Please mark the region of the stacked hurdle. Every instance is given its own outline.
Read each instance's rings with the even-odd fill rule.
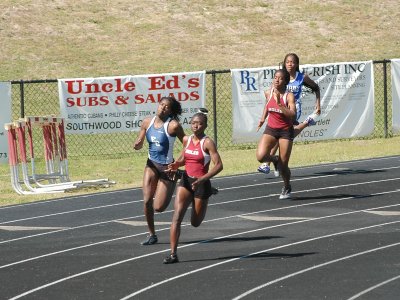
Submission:
[[[107,179],[103,179],[71,181],[69,177],[66,141],[64,127],[64,119],[52,116],[29,116],[12,123],[6,123],[5,128],[8,133],[8,138],[9,160],[12,186],[17,193],[22,195],[44,193],[57,193],[82,187],[99,186],[108,186],[116,183]],[[38,128],[41,129],[41,133],[43,137],[45,173],[38,173],[35,158],[33,131]],[[30,158],[27,158],[27,143],[28,141]],[[28,166],[28,161],[30,161],[30,169]]]

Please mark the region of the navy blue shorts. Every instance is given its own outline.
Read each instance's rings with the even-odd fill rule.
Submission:
[[[211,183],[210,180],[207,180],[201,184],[197,186],[197,188],[194,192],[192,188],[192,183],[198,178],[188,176],[186,172],[184,172],[180,181],[178,185],[179,187],[183,187],[192,193],[196,198],[207,199],[212,195]]]
[[[272,136],[276,138],[277,139],[286,139],[292,141],[294,140],[294,130],[293,126],[288,127],[290,128],[284,129],[278,129],[272,128],[267,125],[264,131],[264,134],[267,134]]]
[[[152,169],[157,175],[160,179],[162,179],[170,181],[174,181],[174,178],[171,176],[172,174],[167,173],[166,170],[168,168],[168,164],[160,164],[149,159],[147,159],[146,166]]]

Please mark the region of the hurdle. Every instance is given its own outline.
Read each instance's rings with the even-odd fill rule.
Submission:
[[[74,184],[82,183],[82,181],[69,182],[64,181],[57,184],[56,179],[62,179],[64,175],[60,172],[55,172],[53,166],[48,162],[50,155],[54,155],[54,149],[51,150],[52,154],[46,152],[46,164],[47,174],[36,174],[35,163],[33,153],[33,143],[30,143],[31,160],[32,174],[29,175],[27,164],[26,143],[25,130],[27,127],[25,121],[18,120],[14,122],[18,143],[20,162],[20,168],[22,171],[22,177],[26,188],[35,193],[57,192],[61,192],[65,190],[77,188]],[[52,146],[47,140],[46,142],[46,148],[52,148]],[[50,184],[43,184],[39,182],[44,180],[48,180]],[[51,136],[49,136],[46,128],[46,132],[44,129],[44,134],[46,134],[46,139]]]
[[[107,187],[116,182],[105,179],[84,180],[71,181],[69,177],[67,151],[64,127],[64,119],[53,116],[28,116],[11,123],[4,124],[8,134],[9,160],[12,186],[17,193],[22,194],[53,193],[63,192],[77,188],[99,186]],[[33,132],[35,128],[40,128],[43,138],[45,173],[38,173],[35,157],[34,142],[34,137]],[[31,167],[29,173],[26,143],[27,139],[29,144],[30,163]],[[43,182],[48,180],[48,184]]]

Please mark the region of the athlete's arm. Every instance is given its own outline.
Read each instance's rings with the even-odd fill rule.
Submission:
[[[197,180],[199,180],[204,181],[213,177],[223,170],[223,165],[219,152],[218,152],[215,144],[214,141],[207,137],[203,144],[205,152],[208,152],[210,156],[213,166],[208,172],[208,173],[203,176]]]
[[[308,75],[305,75],[304,78],[304,84],[312,89],[313,92],[315,93],[316,97],[315,113],[316,113],[319,115],[321,113],[320,100],[320,89],[317,83],[311,79]]]
[[[138,136],[134,144],[133,148],[136,150],[142,149],[145,138],[146,131],[150,123],[151,119],[149,118],[145,118],[142,123],[141,128],[139,132]]]
[[[181,125],[178,121],[174,120],[172,120],[169,125],[168,127],[168,131],[169,135],[178,137],[178,138],[183,144],[183,139],[185,135],[184,131]]]
[[[288,105],[287,107],[279,101],[280,102],[277,102],[280,109],[285,117],[295,120],[296,116],[296,110],[294,94],[290,92],[287,94],[287,98],[286,98]]]
[[[266,100],[266,104],[265,102],[263,113],[261,119],[260,119],[258,124],[257,131],[262,127],[266,119],[268,114],[267,108],[268,98],[269,100],[270,90],[264,92],[264,93]]]
[[[183,139],[182,144],[183,142],[183,148],[181,153],[178,159],[168,165],[167,171],[176,171],[179,167],[184,166],[185,162],[184,155],[185,148],[188,140],[188,136],[184,136]]]

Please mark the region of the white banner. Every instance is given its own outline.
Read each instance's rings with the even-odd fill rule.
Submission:
[[[174,73],[155,75],[146,75],[72,79],[58,79],[59,98],[62,117],[66,119],[66,124],[65,128],[67,133],[85,134],[90,133],[107,133],[116,132],[139,131],[142,120],[146,117],[155,115],[159,100],[165,96],[173,96],[181,103],[183,111],[181,118],[181,122],[184,128],[189,127],[190,118],[198,109],[205,106],[205,71],[200,72],[180,73]]]
[[[359,137],[371,134],[374,128],[374,90],[373,67],[372,61],[365,62],[354,62],[312,65],[300,65],[300,70],[309,75],[311,79],[318,83],[321,91],[321,115],[317,121],[317,125],[308,127],[302,131],[296,140],[301,141],[311,141],[329,139]],[[236,69],[231,71],[232,79],[233,111],[233,142],[237,143],[252,142],[257,142],[262,133],[264,128],[257,133],[256,130],[258,122],[261,117],[265,104],[264,91],[271,86],[276,67],[266,67],[268,68]],[[302,101],[302,115],[299,121],[303,121],[315,110],[315,94],[303,87]]]
[[[1,128],[0,129],[0,163],[4,164],[8,163],[8,143],[7,132],[4,128],[4,123],[10,123],[12,118],[11,103],[11,82],[0,82],[0,101],[1,105],[0,114],[0,124]]]
[[[392,59],[391,62],[391,69],[392,91],[392,124],[393,132],[396,133],[400,132],[400,59]]]

